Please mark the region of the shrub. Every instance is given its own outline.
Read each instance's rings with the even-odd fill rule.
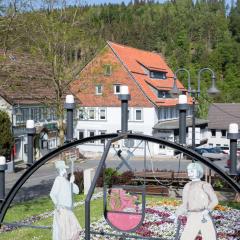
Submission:
[[[74,172],[75,180],[75,182],[74,183],[78,186],[79,190],[79,194],[81,194],[83,192],[84,188],[84,181],[83,174],[83,170],[76,169],[78,170]],[[68,174],[68,179],[70,179],[71,173]]]

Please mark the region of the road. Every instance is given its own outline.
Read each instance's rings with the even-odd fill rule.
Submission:
[[[54,180],[57,175],[57,172],[55,168],[53,163],[47,163],[34,173],[22,187],[15,198],[15,201],[23,201],[45,195],[48,195],[51,189]],[[150,170],[154,169],[155,172],[157,169],[162,170],[187,171],[186,170],[187,165],[192,161],[183,159],[179,160],[174,158],[168,159],[165,157],[150,160],[149,158],[146,162],[146,169]],[[75,170],[84,170],[90,168],[97,168],[100,160],[92,159],[87,159],[81,162],[77,161],[75,164]],[[6,192],[8,192],[13,185],[14,185],[25,170],[25,168],[15,173],[6,173]],[[130,159],[129,163],[134,171],[140,171],[144,169],[144,163],[143,159]],[[111,158],[110,160],[108,159],[106,163],[106,167],[110,167],[115,168],[121,163],[121,159]],[[221,161],[214,162],[221,168],[226,170],[225,166],[225,162]],[[124,171],[128,170],[125,165],[119,170]]]

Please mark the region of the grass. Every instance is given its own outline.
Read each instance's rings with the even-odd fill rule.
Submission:
[[[4,220],[6,222],[13,222],[22,220],[27,218],[31,216],[38,215],[47,211],[53,211],[54,207],[49,197],[45,197],[35,200],[26,202],[13,205],[8,211],[6,216]],[[51,235],[51,230],[47,230],[26,228],[20,228],[11,232],[1,233],[1,240],[17,240],[21,239],[32,240],[51,240],[52,236]],[[103,199],[98,199],[91,202],[91,221],[93,222],[99,220],[103,215]],[[78,219],[81,226],[84,227],[84,205],[75,208],[74,212]],[[175,200],[170,198],[155,196],[147,196],[147,202],[156,202],[160,203],[165,200]],[[52,226],[52,216],[43,220],[36,222],[35,225],[44,226]],[[232,202],[221,202],[221,204],[227,206],[235,208],[240,210],[240,203]],[[85,196],[83,195],[75,196],[75,202],[79,201],[84,200]]]
[[[37,200],[25,202],[26,203],[20,203],[13,206],[9,209],[4,220],[6,222],[13,222],[22,220],[27,218],[31,216],[38,215],[47,211],[53,211],[54,207],[50,199],[50,198],[45,197]],[[22,228],[9,232],[3,233],[1,235],[1,240],[17,240],[21,239],[32,240],[52,240],[52,235],[51,230],[47,229],[41,230],[43,229]],[[98,199],[91,202],[91,221],[95,221],[99,220],[102,216],[103,212],[103,204],[102,199]],[[78,219],[81,226],[84,227],[84,205],[75,208],[74,211],[75,214]],[[53,221],[52,216],[43,220],[38,221],[33,225],[46,226],[51,226]],[[85,199],[85,195],[79,195],[75,197],[75,202],[80,201]]]

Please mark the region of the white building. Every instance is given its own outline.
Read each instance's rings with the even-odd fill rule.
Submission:
[[[26,121],[30,119],[34,120],[36,124],[36,129],[37,133],[34,140],[35,152],[34,150],[35,159],[38,159],[50,150],[58,146],[58,137],[57,118],[55,108],[53,107],[55,91],[50,82],[47,67],[37,59],[34,58],[27,54],[19,53],[9,53],[0,64],[0,109],[7,111],[12,122],[12,129],[14,137],[14,145],[11,158],[15,160],[22,160],[27,161],[27,146]],[[3,57],[3,56],[0,50],[0,56]]]
[[[121,85],[128,85],[131,96],[131,101],[129,101],[129,129],[134,133],[140,133],[160,137],[172,141],[178,141],[179,130],[178,125],[178,111],[176,105],[179,100],[170,94],[173,84],[173,73],[164,60],[159,54],[133,48],[110,42],[108,42],[106,47],[83,69],[78,80],[74,81],[71,86],[71,90],[78,99],[81,107],[79,110],[79,120],[75,130],[76,137],[80,139],[86,137],[108,133],[113,133],[120,129],[121,123],[121,115],[120,102],[118,99]],[[101,141],[85,144],[80,150],[91,152],[102,152],[103,147]],[[175,155],[173,150],[160,145],[154,145],[150,152],[155,155],[161,154],[168,155]],[[177,85],[184,95],[188,93],[181,83],[177,80]],[[201,122],[197,121],[197,127],[201,127],[203,132],[206,128],[206,122]],[[191,107],[192,103],[191,97],[188,97],[189,110],[188,111],[188,116],[192,115]],[[123,148],[121,141],[116,147]],[[138,146],[139,142],[137,140],[133,146]],[[191,121],[188,121],[188,126],[191,126]]]
[[[210,106],[208,114],[208,121],[209,119],[208,128],[208,141],[207,146],[210,147],[229,147],[230,143],[229,139],[227,139],[227,135],[230,122],[231,123],[237,123],[240,127],[240,104],[238,103],[215,103]],[[240,139],[238,143],[240,149]]]

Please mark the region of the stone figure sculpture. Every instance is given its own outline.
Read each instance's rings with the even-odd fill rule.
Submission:
[[[211,212],[218,203],[218,200],[214,191],[212,187],[209,183],[200,180],[203,176],[203,169],[201,165],[197,163],[190,163],[187,168],[188,176],[192,181],[188,183],[184,186],[182,197],[182,205],[177,209],[176,214],[177,216],[182,215],[187,215],[187,222],[180,239],[183,240],[194,240],[200,231],[202,236],[203,240],[216,240],[216,232],[214,224],[211,217]]]
[[[67,175],[67,169],[69,168],[64,161],[56,161],[55,166],[59,174],[56,178],[50,193],[50,196],[55,206],[54,216],[53,221],[53,240],[78,240],[81,228],[73,212],[73,193],[78,194],[79,190],[78,186],[74,182],[75,178],[73,174],[68,182]]]

